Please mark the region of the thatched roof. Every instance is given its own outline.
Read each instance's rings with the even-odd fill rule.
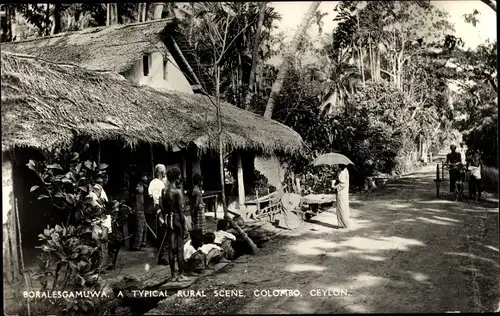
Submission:
[[[39,57],[55,63],[75,65],[92,70],[107,71],[122,73],[126,71],[146,53],[157,51],[166,52],[166,45],[171,46],[173,37],[178,42],[181,50],[189,65],[194,71],[197,78],[206,86],[211,87],[205,72],[192,57],[192,49],[186,44],[182,34],[178,31],[176,19],[168,18],[137,23],[89,28],[79,31],[62,33],[48,37],[41,37],[18,42],[8,42],[2,43],[2,51]],[[170,49],[180,67],[186,69],[183,61],[174,50]],[[192,84],[196,84],[196,79],[186,70],[185,75]]]
[[[152,143],[159,143],[171,147],[193,142],[201,148],[210,149],[217,149],[217,123],[216,108],[207,96],[173,92],[159,91],[149,87],[136,85],[113,73],[91,71],[76,66],[60,65],[33,57],[1,52],[2,151],[18,146],[25,146],[49,149],[60,145],[71,144],[74,134],[89,136],[96,140],[121,139],[132,146],[141,141]],[[223,126],[223,142],[228,150],[237,149],[261,151],[265,153],[298,153],[303,145],[300,135],[287,126],[223,102],[221,106]]]

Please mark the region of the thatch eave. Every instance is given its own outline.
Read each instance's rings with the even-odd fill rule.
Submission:
[[[43,149],[47,149],[71,143],[75,134],[84,135],[96,140],[119,139],[129,146],[134,146],[141,142],[161,144],[167,148],[193,143],[204,150],[218,150],[217,120],[216,109],[208,96],[188,94],[176,91],[161,91],[145,86],[138,86],[113,73],[103,72],[96,72],[70,65],[60,65],[36,58],[1,52],[2,138],[2,150],[8,150],[17,146],[25,146]],[[250,150],[270,154],[282,153],[299,154],[304,144],[301,137],[292,129],[272,120],[264,118],[224,102],[222,103],[223,127],[222,141],[227,150]]]

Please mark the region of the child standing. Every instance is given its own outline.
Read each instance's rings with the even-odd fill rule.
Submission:
[[[148,195],[148,178],[146,173],[143,173],[136,187],[135,198],[135,212],[136,230],[134,238],[134,243],[132,249],[136,251],[146,247],[147,233],[147,226],[145,212],[145,205],[147,201]]]
[[[203,181],[203,177],[196,173],[193,177],[193,188],[191,196],[191,209],[192,229],[199,229],[204,235],[206,232],[206,223],[203,199],[202,193]]]

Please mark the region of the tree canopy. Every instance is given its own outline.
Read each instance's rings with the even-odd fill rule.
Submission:
[[[492,148],[491,143],[497,132],[497,111],[496,42],[487,42],[473,49],[463,50],[464,41],[456,35],[448,14],[428,1],[343,1],[336,6],[334,12],[315,12],[306,27],[318,27],[321,36],[300,38],[284,78],[282,89],[274,101],[273,118],[295,129],[304,138],[312,155],[322,152],[339,151],[351,157],[360,175],[366,176],[381,172],[402,172],[431,152],[439,151],[460,132],[471,146],[480,147],[489,164],[497,165],[496,145]],[[281,17],[270,4],[254,2],[198,2],[164,4],[162,16],[175,16],[197,55],[199,63],[215,76],[214,58],[220,59],[220,97],[236,105],[263,115],[279,70],[269,62],[283,56],[286,47],[291,46],[276,29]],[[2,19],[2,41],[20,40],[20,34],[14,34],[10,21],[26,21],[31,31],[22,36],[45,36],[59,32],[107,24],[108,7],[104,4],[61,4],[31,4],[3,5],[10,19]],[[117,3],[116,23],[128,23],[153,18],[155,7],[148,3]],[[324,19],[334,19],[338,24],[331,34],[324,34],[322,28]],[[463,17],[474,26],[480,18],[477,10]],[[226,45],[222,52],[218,46],[223,41]],[[221,35],[225,38],[212,38]]]

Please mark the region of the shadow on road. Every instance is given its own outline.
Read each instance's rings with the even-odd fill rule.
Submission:
[[[351,202],[353,225],[349,230],[338,229],[335,211],[325,211],[297,229],[286,233],[270,242],[255,256],[250,256],[233,264],[230,269],[205,280],[212,288],[246,290],[246,297],[218,299],[219,313],[227,314],[272,313],[365,313],[388,312],[443,312],[450,311],[473,312],[491,311],[497,308],[499,299],[499,284],[498,201],[481,203],[451,202],[447,193],[442,199],[436,200],[432,166],[389,183],[386,189],[353,198]],[[161,309],[173,313],[180,314],[190,306],[203,313],[203,307],[214,303],[207,298],[166,305]],[[251,293],[275,289],[301,290],[301,297],[256,297]],[[208,287],[206,283],[197,287],[201,289]],[[331,289],[325,297],[322,290]]]
[[[269,268],[269,275],[277,271],[285,271],[265,286],[280,288],[285,286],[299,288],[308,299],[302,299],[299,304],[295,298],[269,300],[266,305],[265,313],[372,312],[434,312],[459,311],[479,312],[496,309],[499,297],[499,276],[500,272],[498,242],[498,202],[466,203],[449,201],[445,195],[442,200],[435,200],[435,185],[429,173],[413,173],[391,184],[384,190],[360,197],[352,203],[354,224],[348,231],[336,230],[335,214],[326,212],[309,221],[313,227],[288,234],[265,249],[261,260],[266,260],[266,256],[272,257],[273,268]],[[311,289],[347,289],[349,296],[319,297],[308,297]],[[265,311],[255,306],[263,303],[253,302],[243,311],[248,312]]]

